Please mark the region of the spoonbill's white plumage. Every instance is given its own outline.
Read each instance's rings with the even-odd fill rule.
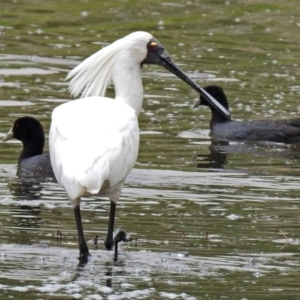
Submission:
[[[50,157],[55,173],[59,181],[66,190],[74,207],[79,204],[79,198],[86,193],[96,194],[100,191],[102,196],[110,196],[111,200],[117,202],[121,191],[124,180],[134,165],[138,154],[139,137],[138,124],[135,112],[132,108],[122,102],[113,101],[108,98],[90,97],[85,99],[75,100],[70,102],[55,109],[52,116],[51,133],[51,152],[56,154]]]
[[[161,65],[194,87],[194,83],[177,67],[160,43],[147,32],[134,32],[104,48],[88,58],[69,73],[68,78],[72,78],[69,88],[71,93],[76,96],[87,97],[59,105],[53,112],[49,140],[51,162],[55,175],[58,181],[66,190],[74,210],[78,233],[80,256],[86,256],[90,254],[84,237],[80,213],[80,197],[87,194],[96,194],[109,197],[110,201],[110,211],[108,231],[105,245],[107,249],[111,249],[113,245],[113,230],[116,204],[119,198],[126,177],[133,167],[137,159],[139,144],[139,131],[137,118],[141,110],[143,98],[143,90],[141,72],[141,66],[145,63]],[[114,83],[115,93],[115,100],[103,96],[109,83]]]

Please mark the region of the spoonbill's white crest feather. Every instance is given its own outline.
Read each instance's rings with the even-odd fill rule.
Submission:
[[[126,61],[134,59],[139,65],[146,56],[146,43],[153,37],[148,32],[138,31],[118,40],[95,53],[86,59],[71,71],[68,74],[67,79],[72,79],[69,86],[69,90],[72,95],[76,97],[81,95],[81,97],[98,96],[104,96],[107,88],[111,83],[115,84],[113,76],[116,64],[121,63],[122,66]],[[144,45],[144,52],[141,51],[141,41]]]
[[[99,97],[90,97],[90,98],[75,100],[64,104],[56,108],[53,112],[49,139],[50,145],[51,160],[54,172],[59,183],[63,185],[71,199],[76,199],[87,193],[94,194],[98,194],[106,196],[108,191],[115,187],[119,192],[127,175],[133,167],[138,154],[139,138],[138,122],[134,110],[127,105],[104,97],[99,102]],[[93,110],[89,109],[93,106]],[[117,198],[112,200],[117,201]]]

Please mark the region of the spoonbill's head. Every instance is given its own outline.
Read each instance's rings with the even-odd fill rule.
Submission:
[[[139,65],[148,64],[153,64],[162,66],[181,79],[202,95],[209,102],[226,117],[230,117],[229,112],[208,93],[199,86],[182,71],[174,62],[160,42],[150,34],[142,31],[138,31],[130,34],[118,40],[97,52],[88,58],[72,70],[68,75],[67,79],[72,78],[69,88],[70,92],[75,96],[81,95],[82,97],[93,96],[104,96],[107,87],[113,80],[114,71],[117,67],[124,66],[124,68],[129,66],[133,67],[135,63]]]
[[[199,86],[182,71],[175,63],[171,58],[163,46],[159,42],[158,40],[153,37],[147,42],[147,55],[145,59],[144,59],[142,63],[154,64],[162,66],[171,72],[184,81],[194,89],[200,93],[200,98],[205,104],[202,105],[207,105],[213,107],[228,119],[230,119],[230,114],[228,110],[228,105],[224,106],[227,102],[223,104],[221,101],[217,101],[214,97],[214,94],[209,93],[207,90],[203,89]],[[219,89],[215,96],[221,96],[223,91],[219,92]],[[226,100],[226,95],[224,99]]]

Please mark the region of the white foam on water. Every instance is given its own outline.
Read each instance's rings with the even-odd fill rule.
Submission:
[[[161,292],[159,293],[162,298],[165,299],[175,299],[179,297],[179,295],[173,293]]]
[[[90,300],[90,299],[93,300],[100,300],[104,298],[100,296],[101,295],[95,294],[93,295],[89,295],[85,297],[85,299]]]
[[[127,299],[144,299],[142,298],[150,295],[155,292],[155,290],[154,288],[150,288],[150,289],[141,290],[137,290],[128,292],[124,292],[123,294],[116,295],[108,295],[108,300],[112,300]]]

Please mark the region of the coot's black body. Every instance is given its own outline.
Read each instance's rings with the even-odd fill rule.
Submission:
[[[237,121],[231,120],[225,117],[215,109],[201,96],[195,107],[200,105],[209,106],[211,110],[212,116],[210,123],[210,128],[214,136],[223,140],[234,141],[265,141],[283,143],[293,143],[300,142],[300,118],[277,120],[263,120]],[[221,87],[212,85],[203,88],[227,109],[229,109],[227,98]]]

